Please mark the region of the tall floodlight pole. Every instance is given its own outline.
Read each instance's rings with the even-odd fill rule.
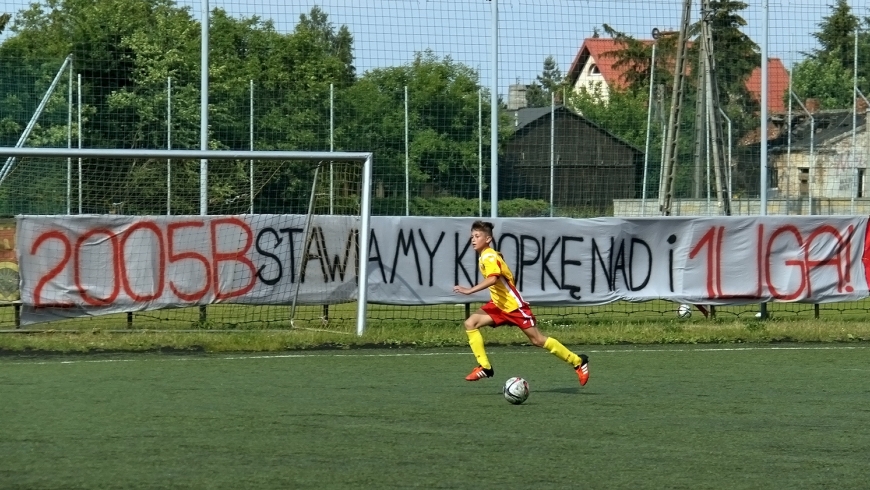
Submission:
[[[208,0],[201,0],[201,104],[200,111],[201,115],[200,136],[200,148],[203,152],[208,149],[208,107],[209,95],[208,91],[209,45],[209,4]],[[207,189],[208,181],[208,159],[200,159],[200,215],[208,215]]]
[[[767,191],[768,183],[768,170],[767,166],[768,154],[767,128],[768,120],[768,57],[769,7],[768,0],[763,0],[763,30],[761,46],[761,69],[760,124],[760,209],[759,211],[761,216],[767,215],[768,195]],[[761,302],[759,312],[761,319],[766,319],[768,315],[766,303]],[[789,120],[789,127],[791,123]]]
[[[491,175],[491,217],[498,217],[498,0],[491,0],[492,21],[491,34],[492,39],[491,54],[492,58],[491,65],[491,84],[490,88],[491,94]]]

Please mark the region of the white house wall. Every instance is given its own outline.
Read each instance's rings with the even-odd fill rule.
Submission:
[[[594,59],[590,56],[584,66],[573,87],[574,92],[580,93],[584,89],[590,93],[595,93],[598,89],[602,101],[609,101],[609,87],[603,76],[599,73],[592,73],[592,69],[595,65]]]

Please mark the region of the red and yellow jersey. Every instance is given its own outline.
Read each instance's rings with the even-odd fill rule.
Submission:
[[[479,260],[479,268],[483,276],[487,278],[494,275],[499,276],[499,280],[493,285],[488,288],[490,292],[492,301],[501,311],[510,312],[528,304],[523,299],[515,286],[512,273],[500,253],[489,247],[481,252]]]

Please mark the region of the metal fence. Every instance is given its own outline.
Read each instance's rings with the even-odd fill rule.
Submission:
[[[373,213],[386,215],[503,216],[561,216],[572,217],[741,214],[869,214],[866,187],[870,140],[866,129],[869,41],[866,2],[785,2],[497,0],[483,1],[363,1],[275,2],[115,0],[48,3],[0,0],[1,10],[13,14],[0,39],[0,146],[91,148],[363,151],[375,153]],[[0,215],[61,213],[200,214],[204,191],[214,214],[291,212],[295,173],[238,162],[214,165],[205,186],[197,162],[105,161],[9,158],[0,171]],[[563,312],[567,315],[612,314],[671,315],[671,305],[645,304]],[[455,316],[442,313],[389,309],[396,318]],[[864,306],[840,304],[837,311],[864,311]],[[812,311],[812,307],[793,306],[786,311]],[[350,183],[354,176],[333,177]]]

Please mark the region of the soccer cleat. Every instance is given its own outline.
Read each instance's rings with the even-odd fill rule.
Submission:
[[[472,371],[465,379],[468,381],[476,381],[485,378],[490,378],[494,376],[494,370],[491,368],[487,369],[480,366],[476,366]]]
[[[588,356],[584,354],[580,354],[581,364],[575,368],[575,370],[578,376],[581,387],[587,384],[589,377],[589,367]]]

